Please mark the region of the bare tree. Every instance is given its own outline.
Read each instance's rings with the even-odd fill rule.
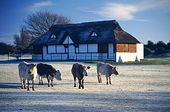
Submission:
[[[66,24],[71,22],[69,18],[68,20],[68,18],[61,15],[56,14],[49,12],[35,12],[37,13],[33,13],[33,14],[28,16],[25,22],[25,25],[24,26],[26,29],[25,28],[26,32],[31,36],[29,37],[33,37],[34,40],[37,36],[38,37],[48,31],[51,26],[57,24]]]
[[[20,35],[16,35],[18,34],[14,35],[14,43],[16,46],[17,52],[22,52],[22,51],[27,49],[27,48],[30,44],[31,43],[31,39],[28,33],[25,28],[26,27],[22,27],[20,31]]]
[[[25,25],[21,26],[20,35],[14,35],[14,43],[16,46],[17,50],[21,52],[26,49],[27,49],[27,48],[32,42],[33,41],[38,37],[47,32],[52,25],[59,24],[66,24],[71,22],[71,20],[66,17],[65,17],[61,15],[56,14],[49,12],[38,12],[34,13],[28,16],[26,20],[25,21]]]

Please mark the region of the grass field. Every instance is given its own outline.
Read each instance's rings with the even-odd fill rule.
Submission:
[[[22,111],[43,112],[47,111],[56,112],[56,111],[60,112],[64,111],[73,112],[80,112],[84,111],[91,112],[127,112],[131,112],[135,111],[140,112],[146,111],[163,112],[170,112],[170,65],[168,64],[162,65],[158,64],[150,65],[133,65],[135,64],[127,65],[129,64],[121,65],[123,64],[117,65],[119,76],[112,76],[112,85],[106,85],[104,75],[102,78],[103,83],[101,84],[97,83],[96,70],[96,63],[83,63],[86,65],[90,65],[91,69],[88,72],[88,77],[85,78],[85,88],[84,90],[73,87],[73,79],[70,70],[73,62],[48,62],[48,64],[52,64],[56,68],[60,70],[62,75],[62,81],[54,80],[54,87],[47,87],[47,82],[44,78],[46,85],[38,85],[38,81],[36,78],[35,92],[32,91],[28,92],[19,88],[20,81],[18,75],[18,71],[17,67],[18,63],[17,63],[4,64],[0,64],[0,112]]]

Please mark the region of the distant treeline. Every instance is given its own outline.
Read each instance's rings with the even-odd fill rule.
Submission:
[[[13,54],[27,53],[31,53],[32,51],[32,49],[28,47],[29,48],[21,49],[17,49],[19,48],[15,45],[5,44],[7,43],[0,42],[0,54],[10,54],[8,53]]]
[[[147,43],[147,44],[144,45],[144,52],[145,56],[152,55],[157,55],[165,53],[170,53],[170,40],[167,44],[162,41],[157,41],[159,42],[155,43],[149,40]]]
[[[5,54],[14,53],[15,51],[15,46],[14,45],[10,45],[2,42],[0,42],[0,54]]]

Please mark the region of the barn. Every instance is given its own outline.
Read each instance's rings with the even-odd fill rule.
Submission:
[[[107,60],[111,60],[117,62],[138,61],[139,61],[144,58],[144,50],[143,43],[139,42],[136,38],[131,35],[123,30],[120,26],[116,20],[110,20],[108,21],[102,21],[90,22],[74,24],[63,24],[65,25],[60,24],[52,26],[46,33],[41,36],[36,40],[35,40],[33,44],[34,52],[33,57],[32,55],[33,60],[80,60],[84,61]]]

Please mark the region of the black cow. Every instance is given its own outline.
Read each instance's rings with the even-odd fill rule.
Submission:
[[[50,87],[50,82],[51,80],[51,85],[53,88],[53,81],[54,77],[58,80],[63,80],[61,78],[61,74],[59,70],[57,70],[51,65],[40,63],[41,64],[37,64],[37,72],[39,76],[39,84],[43,84],[43,82],[42,78],[45,77],[47,78],[48,83],[48,87]]]
[[[71,70],[74,80],[74,87],[76,87],[76,78],[78,78],[79,85],[79,89],[81,89],[81,86],[83,90],[84,88],[84,76],[87,76],[87,74],[86,70],[91,68],[89,66],[87,67],[81,64],[77,63],[76,63],[74,64],[73,65]]]

